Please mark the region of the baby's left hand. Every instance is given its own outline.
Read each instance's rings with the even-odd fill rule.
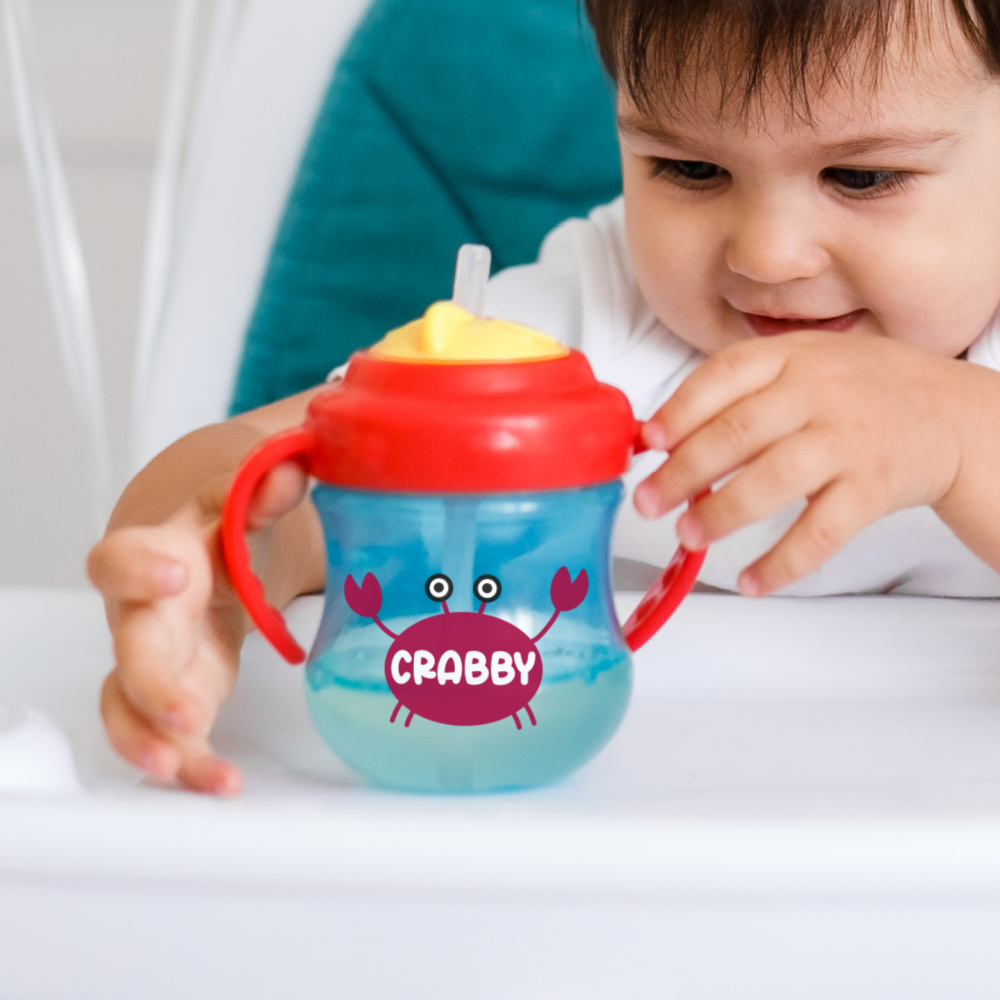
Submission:
[[[734,471],[734,476],[679,517],[677,532],[684,547],[697,550],[798,500],[807,499],[805,511],[773,548],[741,573],[737,584],[744,595],[760,595],[779,589],[818,568],[868,523],[896,509],[939,502],[950,491],[961,466],[963,422],[978,392],[968,392],[968,378],[978,366],[930,355],[913,347],[878,337],[808,331],[737,343],[706,360],[643,428],[648,447],[669,452],[669,459],[634,491],[635,507],[646,517],[660,516]]]

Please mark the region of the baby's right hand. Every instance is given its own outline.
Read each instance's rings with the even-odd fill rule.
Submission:
[[[208,737],[220,707],[235,685],[241,644],[250,624],[223,567],[218,533],[221,510],[229,479],[223,476],[159,525],[115,528],[89,553],[88,575],[103,595],[114,644],[115,665],[102,689],[101,710],[111,744],[127,760],[162,782],[176,779],[193,790],[228,795],[239,793],[242,782],[239,770],[216,756]],[[255,493],[248,516],[250,551],[259,554],[267,547],[274,522],[300,502],[308,482],[302,468],[289,461],[273,469]]]

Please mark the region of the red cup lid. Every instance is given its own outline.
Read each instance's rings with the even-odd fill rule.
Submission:
[[[422,492],[499,492],[570,488],[616,479],[627,470],[639,430],[626,396],[618,389],[597,381],[585,357],[575,350],[556,358],[510,362],[423,364],[377,357],[369,351],[353,355],[344,379],[314,396],[305,421],[314,434],[309,472],[325,483],[364,489]]]

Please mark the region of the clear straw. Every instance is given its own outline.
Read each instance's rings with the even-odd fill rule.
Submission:
[[[456,587],[455,608],[471,609],[473,573],[475,565],[477,514],[479,510],[479,498],[455,498],[444,500],[445,521],[444,530],[444,564]],[[484,308],[486,287],[490,275],[491,251],[486,245],[464,244],[458,250],[453,286],[452,301],[476,316],[481,316]]]
[[[490,273],[491,259],[491,251],[486,245],[465,244],[460,247],[457,256],[452,297],[452,301],[461,306],[476,316],[481,316],[484,307],[486,288]]]

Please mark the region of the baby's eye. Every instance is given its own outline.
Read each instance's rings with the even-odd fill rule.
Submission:
[[[870,197],[889,193],[903,187],[910,176],[903,171],[832,167],[823,171],[823,177],[855,196]]]
[[[682,186],[693,187],[703,187],[710,186],[724,175],[725,171],[717,165],[706,161],[680,160],[661,158],[652,159],[651,168],[652,178],[665,177]]]

